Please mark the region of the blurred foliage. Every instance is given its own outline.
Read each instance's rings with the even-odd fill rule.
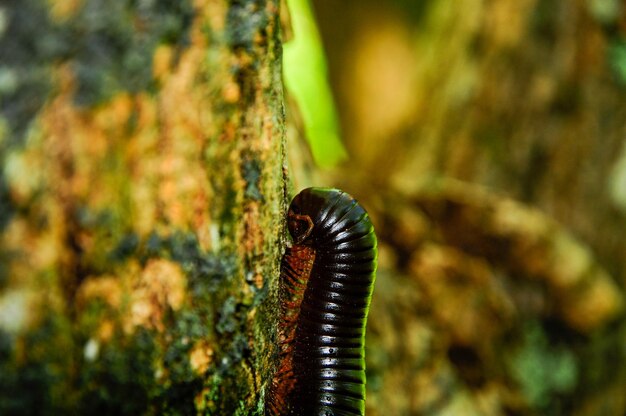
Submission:
[[[294,38],[284,45],[284,74],[286,86],[295,99],[302,114],[307,139],[310,145],[313,156],[317,164],[322,167],[331,167],[348,157],[340,138],[338,122],[332,94],[327,78],[327,68],[323,48],[310,5],[308,0],[288,0],[294,34]]]
[[[619,39],[612,44],[609,50],[609,57],[610,63],[616,76],[618,81],[622,86],[626,87],[626,39]]]
[[[575,355],[565,348],[561,348],[551,345],[543,328],[536,322],[527,323],[523,331],[524,338],[522,347],[513,357],[510,363],[511,373],[520,385],[527,398],[535,408],[553,412],[560,410],[551,408],[555,405],[552,400],[555,394],[571,393],[576,386],[578,377],[578,369]]]
[[[622,6],[620,0],[588,0],[589,8],[594,17],[599,21],[603,23],[611,23],[618,19],[621,11]]]
[[[480,1],[406,0],[311,0],[324,45],[344,143],[351,157],[329,182],[354,194],[374,218],[381,248],[378,278],[368,325],[368,414],[491,415],[623,415],[626,408],[625,384],[626,378],[624,291],[626,283],[623,230],[626,225],[626,99],[626,4],[621,0]]]

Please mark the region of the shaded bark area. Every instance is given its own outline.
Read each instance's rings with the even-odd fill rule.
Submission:
[[[344,134],[352,159],[335,178],[335,184],[355,195],[371,212],[381,242],[380,267],[368,329],[368,414],[516,414],[572,414],[579,415],[623,414],[626,364],[623,347],[626,334],[624,311],[625,264],[624,139],[626,132],[626,101],[624,97],[623,47],[626,36],[626,11],[620,2],[551,1],[344,1],[315,0],[316,11],[329,58],[330,77],[335,88]]]
[[[2,63],[0,122],[0,369],[0,414],[261,414],[261,388],[269,378],[274,347],[273,294],[282,247],[283,214],[286,210],[283,94],[278,2],[259,0],[218,0],[134,2],[102,2],[95,0],[49,2],[34,0],[1,5],[0,59]]]

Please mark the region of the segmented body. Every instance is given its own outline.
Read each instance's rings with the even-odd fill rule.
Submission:
[[[366,323],[376,271],[377,243],[372,224],[365,210],[349,195],[339,190],[309,187],[296,196],[291,204],[288,215],[288,226],[295,243],[286,252],[281,265],[280,299],[281,303],[281,321],[279,327],[280,363],[271,384],[265,412],[270,415],[363,415],[365,404],[365,381],[364,340]]]

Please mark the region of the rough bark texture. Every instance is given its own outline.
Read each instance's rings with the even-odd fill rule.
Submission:
[[[626,70],[626,9],[621,1],[517,0],[478,1],[314,0],[328,55],[331,79],[335,87],[344,134],[352,159],[334,183],[354,194],[370,211],[380,238],[380,266],[368,327],[368,414],[471,415],[622,415],[626,410],[626,322],[624,318],[626,193]]]
[[[278,0],[119,1],[73,0],[56,1],[32,0],[0,3],[0,229],[0,414],[260,414],[261,386],[269,379],[274,348],[274,285],[281,253],[286,194],[285,181],[284,121]]]

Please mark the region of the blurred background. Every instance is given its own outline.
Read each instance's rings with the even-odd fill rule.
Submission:
[[[379,272],[367,331],[368,415],[622,415],[626,413],[626,323],[624,319],[624,289],[626,281],[626,3],[616,0],[423,0],[310,0],[290,0],[291,21],[286,23],[285,76],[290,97],[290,152],[295,188],[321,183],[341,187],[359,199],[373,216],[380,240]],[[309,144],[297,140],[305,135]]]

